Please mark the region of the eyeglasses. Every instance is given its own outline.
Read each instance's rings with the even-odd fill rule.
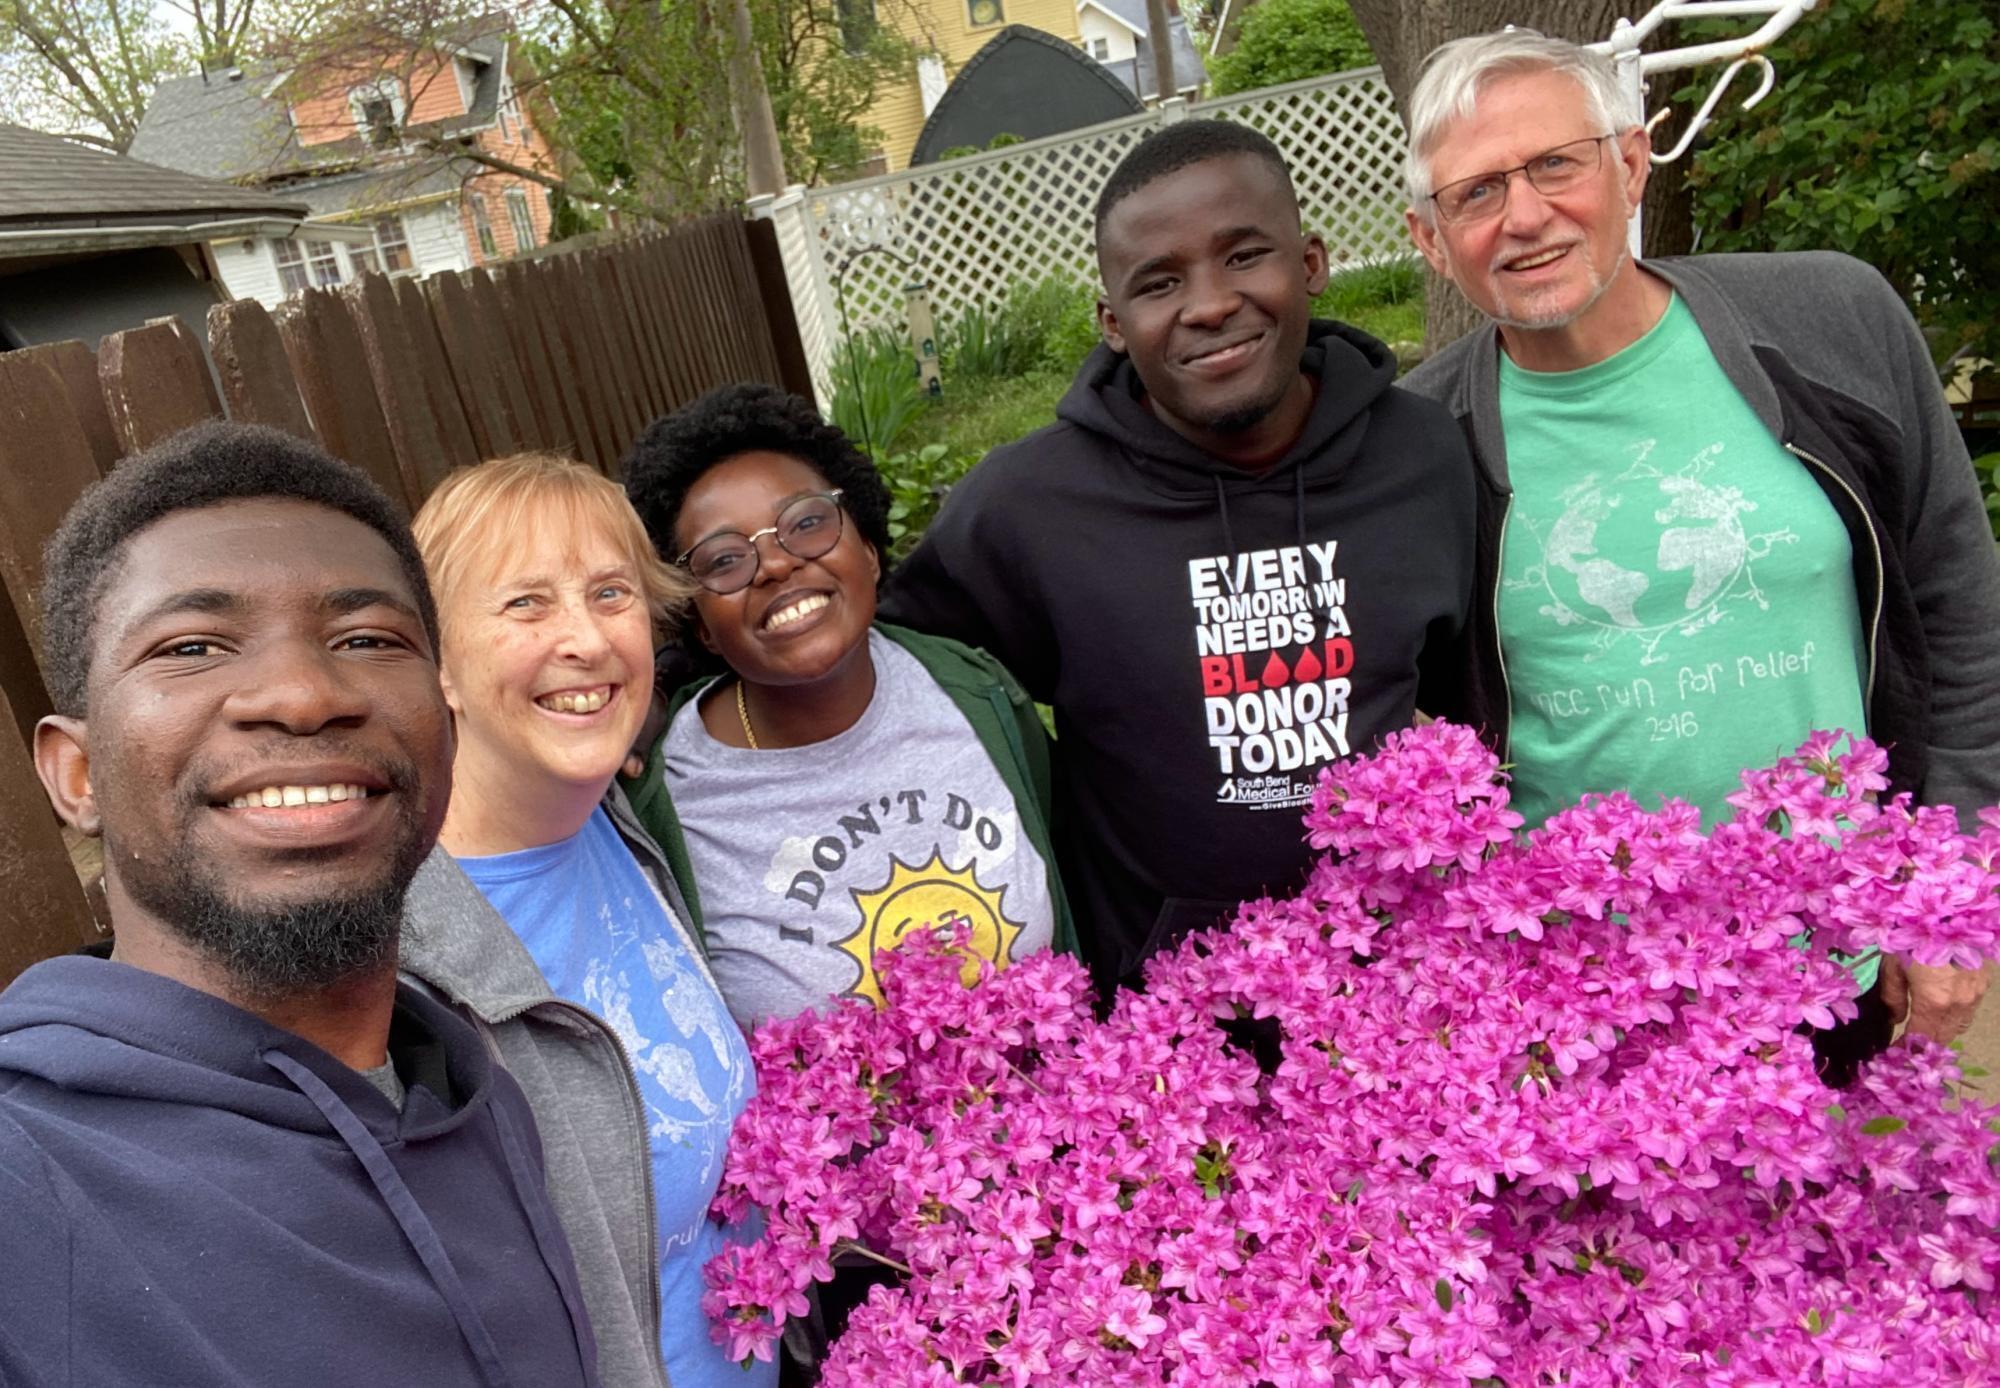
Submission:
[[[1522,165],[1457,180],[1436,190],[1431,196],[1442,220],[1455,225],[1482,221],[1499,214],[1506,205],[1511,177],[1521,173],[1540,194],[1554,194],[1569,189],[1596,173],[1601,166],[1603,142],[1615,138],[1613,133],[1566,143],[1540,153]]]
[[[796,559],[809,560],[824,556],[834,548],[842,534],[842,489],[810,494],[793,499],[779,513],[774,524],[747,535],[733,531],[709,536],[678,557],[674,563],[687,570],[702,587],[721,596],[741,591],[754,581],[762,563],[757,541],[766,535],[773,536],[779,546]]]

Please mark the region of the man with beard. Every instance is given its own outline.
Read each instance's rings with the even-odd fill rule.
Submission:
[[[2000,797],[2000,566],[1963,440],[1949,417],[1924,340],[1903,304],[1875,270],[1840,254],[1716,255],[1638,262],[1627,251],[1627,227],[1648,179],[1650,144],[1607,57],[1523,29],[1456,40],[1433,53],[1411,98],[1408,225],[1422,254],[1495,323],[1445,348],[1409,377],[1408,387],[1449,407],[1471,439],[1479,470],[1478,574],[1469,711],[1513,768],[1515,803],[1533,825],[1586,792],[1627,790],[1644,806],[1673,794],[1718,818],[1745,767],[1766,765],[1822,728],[1865,734],[1888,749],[1891,787],[1966,815]],[[1980,974],[1868,957],[1854,961],[1862,1015],[1816,1041],[1828,1079],[1839,1082],[1888,1041],[1896,1014],[1907,1010],[1911,1029],[1945,1041],[1966,1025],[1983,986]]]
[[[81,498],[47,548],[44,633],[54,714],[37,727],[36,764],[58,814],[104,844],[113,957],[53,959],[28,970],[0,998],[0,1305],[0,1381],[12,1385],[461,1386],[596,1385],[595,1350],[565,1238],[544,1189],[539,1139],[523,1096],[467,1025],[395,978],[403,890],[436,838],[449,795],[452,735],[437,676],[435,611],[407,525],[365,476],[286,434],[211,423],[128,460]]]
[[[1298,889],[1312,861],[1297,820],[1322,767],[1411,722],[1417,706],[1439,713],[1452,682],[1418,685],[1463,626],[1470,589],[1472,486],[1462,438],[1438,408],[1392,388],[1397,362],[1381,342],[1343,324],[1311,321],[1311,301],[1328,281],[1327,249],[1304,232],[1288,167],[1258,132],[1221,121],[1187,121],[1147,138],[1110,175],[1095,210],[1104,342],[1084,363],[1052,426],[991,454],[956,488],[920,547],[892,580],[884,615],[992,651],[1054,712],[1059,741],[1055,843],[1083,945],[1100,985],[1136,982],[1142,962],[1187,932],[1226,921],[1237,900]]]

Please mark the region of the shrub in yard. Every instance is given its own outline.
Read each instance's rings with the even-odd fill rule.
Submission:
[[[847,338],[836,351],[832,372],[833,395],[828,412],[833,422],[861,446],[878,454],[885,453],[929,402],[917,377],[915,360],[906,341],[890,329],[876,328]]]
[[[1215,94],[1220,96],[1371,65],[1377,60],[1345,0],[1264,0],[1246,13],[1236,46],[1228,53],[1211,59],[1208,66]]]
[[[1020,352],[1005,314],[991,314],[977,307],[965,311],[946,323],[939,332],[940,369],[947,382],[983,379],[999,379],[1016,373]]]
[[[1910,304],[1941,362],[1958,352],[2000,363],[2000,83],[2000,11],[1991,0],[1834,0],[1803,20],[1770,52],[1780,79],[1773,96],[1748,113],[1725,101],[1688,176],[1704,250],[1742,251],[1841,250],[1874,265]],[[1692,110],[1713,78],[1705,69],[1674,101]]]
[[[931,443],[913,451],[888,456],[876,455],[877,468],[890,489],[891,503],[888,515],[888,529],[891,540],[890,561],[900,561],[912,550],[936,514],[950,488],[978,461],[979,453],[956,452],[941,443]]]

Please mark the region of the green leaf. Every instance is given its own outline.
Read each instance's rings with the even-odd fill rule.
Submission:
[[[1453,1292],[1447,1280],[1441,1277],[1435,1284],[1435,1293],[1438,1304],[1441,1309],[1448,1312],[1452,1309],[1454,1302]]]
[[[1808,1313],[1805,1319],[1805,1324],[1810,1334],[1817,1335],[1821,1333],[1826,1326],[1818,1308],[1812,1308]]]
[[[1871,1136],[1890,1135],[1901,1131],[1908,1127],[1907,1120],[1899,1117],[1883,1115],[1868,1120],[1862,1124],[1859,1130],[1862,1135]]]
[[[1848,1116],[1844,1107],[1837,1103],[1828,1104],[1826,1111],[1830,1119],[1836,1123],[1845,1122]]]

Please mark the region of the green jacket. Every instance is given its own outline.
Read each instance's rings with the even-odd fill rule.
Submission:
[[[986,653],[957,642],[878,622],[874,628],[916,658],[967,720],[1014,799],[1021,828],[1044,861],[1054,910],[1053,949],[1074,955],[1079,953],[1074,926],[1060,881],[1049,826],[1052,786],[1050,741],[1031,699],[999,662]],[[695,881],[682,828],[663,774],[664,730],[650,750],[642,777],[622,782],[639,819],[663,851],[684,894],[693,928],[700,935],[703,917],[699,886]],[[668,724],[719,677],[709,677],[683,686],[669,701]]]

